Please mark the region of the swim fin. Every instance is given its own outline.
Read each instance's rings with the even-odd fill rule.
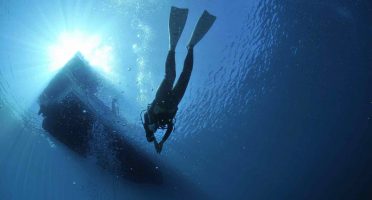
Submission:
[[[175,50],[176,47],[183,30],[185,26],[188,14],[188,9],[179,8],[175,7],[172,6],[171,9],[169,21],[169,34],[170,46],[170,50]]]
[[[212,15],[207,11],[205,10],[202,15],[199,19],[193,33],[190,41],[189,42],[188,47],[193,47],[202,39],[212,26],[216,19],[216,16]]]

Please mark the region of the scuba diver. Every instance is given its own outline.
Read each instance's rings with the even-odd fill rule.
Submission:
[[[176,47],[185,25],[188,13],[188,9],[172,7],[171,9],[169,21],[169,36],[170,48],[166,59],[165,68],[165,76],[158,89],[154,100],[147,108],[146,112],[144,114],[144,121],[143,125],[146,133],[147,142],[154,142],[155,148],[158,154],[162,151],[163,144],[167,140],[174,128],[174,118],[177,112],[179,103],[184,95],[191,76],[193,65],[193,48],[204,36],[212,26],[217,17],[210,14],[205,10],[198,21],[188,45],[187,46],[188,52],[184,62],[183,70],[178,80],[174,86],[176,75],[175,52]],[[158,129],[166,129],[166,132],[160,142],[157,142],[154,134]]]
[[[117,117],[119,116],[119,111],[118,100],[116,97],[112,99],[112,101],[111,110],[114,116]]]

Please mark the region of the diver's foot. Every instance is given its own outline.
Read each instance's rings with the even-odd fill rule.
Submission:
[[[212,26],[214,23],[216,19],[216,17],[205,10],[202,15],[199,19],[193,32],[188,46],[195,46],[206,34]]]
[[[169,20],[169,39],[170,47],[169,45],[170,50],[175,50],[180,37],[184,29],[188,14],[188,9],[184,8],[182,8],[172,7],[171,10]]]
[[[169,54],[173,54],[174,55],[170,55],[173,56],[175,55],[175,49],[170,48],[168,52]]]
[[[186,47],[188,51],[193,51],[194,46],[192,45],[187,45]]]
[[[175,52],[176,46],[170,46],[169,48],[169,52]]]

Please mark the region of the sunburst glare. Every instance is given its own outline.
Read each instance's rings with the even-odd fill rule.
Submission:
[[[75,53],[80,52],[84,56],[91,66],[97,69],[106,73],[110,73],[112,70],[112,46],[104,43],[102,39],[99,35],[91,35],[84,33],[80,31],[74,31],[72,32],[65,32],[60,35],[57,40],[55,44],[53,44],[48,47],[48,51],[50,62],[49,70],[53,71],[57,70],[61,68],[73,57]]]

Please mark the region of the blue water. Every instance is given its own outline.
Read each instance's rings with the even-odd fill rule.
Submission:
[[[372,193],[372,39],[372,4],[369,0],[341,1],[320,1],[238,0],[231,3],[219,1],[196,1],[114,0],[92,1],[0,1],[0,199],[186,199],[190,197],[202,199],[372,199]],[[163,69],[168,46],[168,18],[171,5],[190,8],[187,24],[176,50],[177,72],[181,71],[187,43],[198,18],[205,8],[218,17],[216,23],[195,49],[194,71],[186,94],[179,107],[175,132],[165,144],[162,154],[156,155],[152,145],[146,143],[143,132],[133,131],[133,136],[142,142],[142,148],[157,161],[166,178],[171,180],[169,184],[157,185],[134,183],[116,176],[70,150],[41,128],[41,116],[37,115],[38,110],[37,97],[59,70],[52,67],[56,58],[51,55],[51,46],[57,44],[62,33],[81,32],[80,40],[99,35],[102,48],[106,47],[106,63],[99,63],[96,69],[114,87],[99,94],[100,99],[109,105],[112,96],[118,97],[121,115],[134,125],[141,126],[139,114],[152,99],[163,76]],[[105,64],[110,70],[98,67]],[[91,56],[91,62],[99,55]]]

